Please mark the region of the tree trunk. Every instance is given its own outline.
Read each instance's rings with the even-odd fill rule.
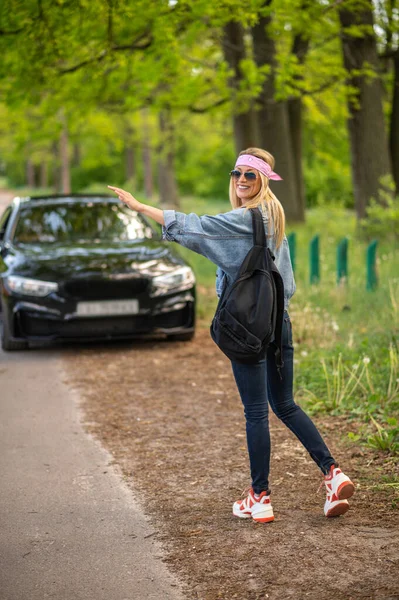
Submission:
[[[158,154],[158,177],[159,187],[160,205],[166,207],[178,209],[180,205],[175,175],[174,162],[174,131],[169,112],[163,108],[159,115],[159,121],[161,137]]]
[[[233,125],[236,154],[247,148],[258,144],[257,133],[256,114],[252,106],[245,111],[240,110],[236,104],[235,93],[239,90],[242,77],[240,63],[246,56],[244,42],[244,30],[241,24],[233,21],[225,24],[222,42],[222,46],[225,59],[229,66],[233,71],[233,75],[229,81],[229,86],[231,90],[233,110]]]
[[[296,201],[297,203],[295,220],[305,222],[305,208],[306,204],[305,191],[305,185],[303,176],[302,153],[302,98],[293,98],[288,101],[287,106],[289,122],[289,127],[291,138],[292,156],[294,169],[295,181]]]
[[[282,203],[288,221],[303,221],[303,213],[300,206],[300,196],[296,186],[296,175],[290,130],[290,125],[287,102],[276,102],[275,97],[275,84],[276,52],[274,40],[269,37],[267,29],[271,21],[270,17],[261,17],[258,23],[252,28],[255,60],[258,66],[270,65],[271,71],[263,84],[262,95],[256,100],[260,105],[258,116],[258,121],[260,125],[259,136],[262,147],[268,151],[276,158],[276,170],[284,180],[276,183],[271,182],[272,189]]]
[[[372,66],[376,74],[378,73],[378,61],[376,43],[374,34],[366,33],[361,37],[355,37],[346,32],[347,28],[363,26],[373,27],[372,0],[367,0],[368,7],[357,11],[341,8],[339,12],[344,63],[345,67],[348,72],[348,84],[351,88],[356,90],[356,97],[352,95],[348,99],[349,120],[348,125],[350,138],[352,175],[356,211],[358,219],[365,217],[367,207],[371,197],[378,199],[378,191],[381,187],[380,178],[392,173],[382,105],[382,85],[379,76],[369,77],[359,73],[366,65],[368,69]]]
[[[52,146],[52,152],[54,159],[52,171],[51,183],[54,190],[54,194],[58,194],[61,190],[60,185],[60,170],[59,147],[59,141],[53,141]]]
[[[291,140],[295,173],[295,184],[297,192],[298,202],[298,220],[305,221],[305,208],[306,204],[305,193],[305,185],[303,176],[302,145],[302,132],[303,128],[302,111],[302,97],[291,98],[288,102],[288,110]],[[297,57],[298,63],[302,65],[304,63],[309,47],[309,39],[304,37],[302,33],[295,35],[292,52]],[[303,9],[306,9],[306,3],[303,1]]]
[[[73,166],[78,167],[80,166],[81,160],[81,151],[80,144],[75,142],[73,145]]]
[[[127,181],[133,181],[135,178],[135,166],[134,153],[134,149],[133,145],[128,141],[125,146],[125,177]]]
[[[396,50],[394,57],[394,74],[393,89],[392,106],[390,124],[390,131],[389,142],[392,165],[393,176],[396,189],[396,194],[399,194],[399,50]]]
[[[153,184],[152,161],[151,156],[150,135],[148,119],[148,113],[147,109],[143,109],[142,113],[143,135],[143,150],[142,154],[143,158],[144,182],[144,191],[146,198],[151,199],[153,196]]]
[[[61,133],[59,144],[59,149],[61,177],[61,193],[66,194],[71,193],[70,167],[69,150],[69,138],[67,125],[67,121],[64,113],[61,114],[61,119],[63,126]]]
[[[29,158],[26,163],[26,183],[29,188],[35,188],[35,171],[34,166],[31,160]]]
[[[40,187],[43,188],[47,188],[48,186],[48,164],[44,161],[42,161],[40,165]]]

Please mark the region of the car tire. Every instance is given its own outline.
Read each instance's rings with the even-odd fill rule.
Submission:
[[[188,333],[184,333],[172,335],[168,335],[167,338],[168,341],[181,341],[185,342],[190,341],[194,338],[194,332],[190,332]]]
[[[3,311],[3,317],[2,324],[3,324],[1,340],[1,346],[4,351],[19,351],[28,349],[28,342],[24,341],[16,341],[10,339],[10,333],[9,324],[5,316],[5,311]]]

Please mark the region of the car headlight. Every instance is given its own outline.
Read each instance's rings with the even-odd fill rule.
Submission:
[[[6,278],[6,286],[13,292],[21,294],[40,297],[44,297],[53,292],[58,290],[58,285],[57,283],[38,280],[17,276],[10,276]]]
[[[172,272],[154,277],[152,280],[152,295],[157,295],[168,292],[177,288],[182,289],[187,289],[191,287],[195,284],[195,277],[191,267],[180,267]]]

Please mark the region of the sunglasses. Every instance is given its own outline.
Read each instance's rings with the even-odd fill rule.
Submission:
[[[255,181],[257,177],[256,173],[250,171],[243,173],[238,170],[233,170],[230,172],[230,176],[237,180],[239,179],[241,175],[243,175],[245,180],[251,181]]]

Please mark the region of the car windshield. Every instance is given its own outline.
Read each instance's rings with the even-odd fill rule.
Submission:
[[[21,208],[13,239],[14,244],[53,243],[89,243],[134,241],[154,238],[155,232],[141,216],[122,204],[108,202],[88,201],[51,204],[47,201],[39,204],[26,205]]]

